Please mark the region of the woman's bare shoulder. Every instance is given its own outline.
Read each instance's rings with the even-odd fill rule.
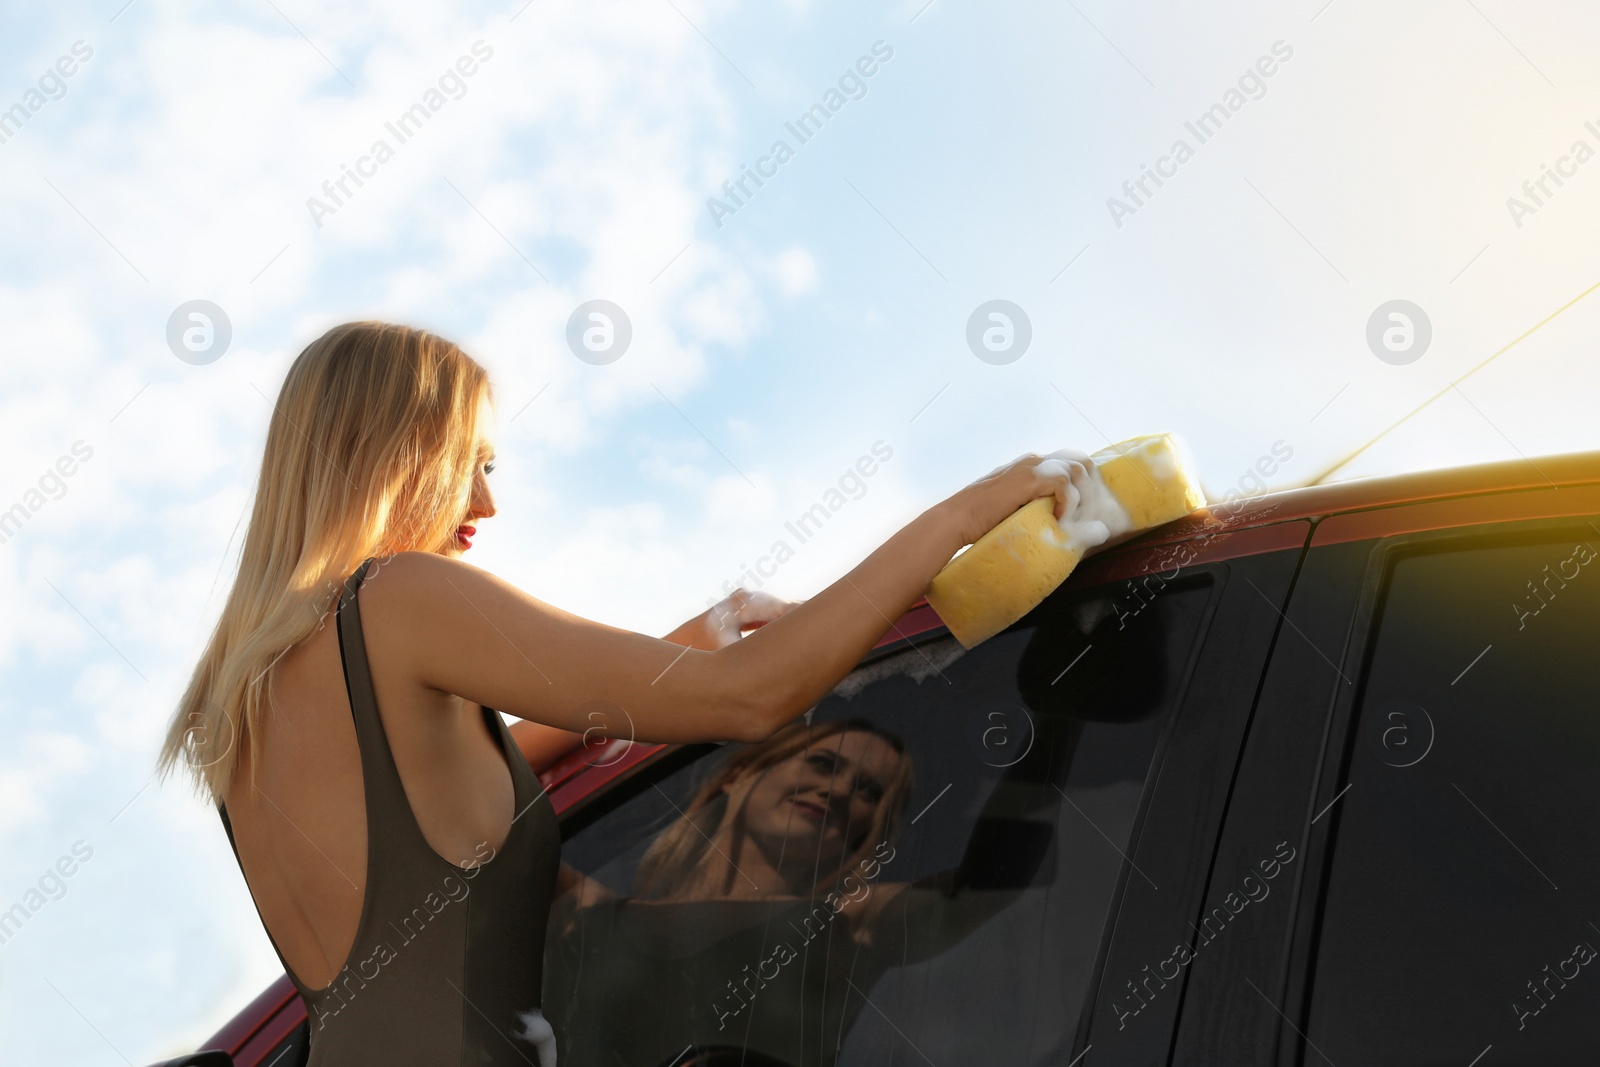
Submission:
[[[468,576],[488,576],[487,572],[464,561],[435,553],[416,550],[409,550],[386,556],[374,557],[363,580],[362,588],[385,592],[395,596],[413,595],[425,591],[437,592],[441,588],[447,589],[450,581],[460,579],[469,581]]]
[[[424,619],[437,619],[440,613],[474,612],[473,606],[489,599],[500,601],[508,593],[520,600],[537,602],[502,578],[463,560],[424,551],[404,551],[389,556],[375,557],[363,580],[360,595],[362,604],[382,605],[385,615],[417,613]]]

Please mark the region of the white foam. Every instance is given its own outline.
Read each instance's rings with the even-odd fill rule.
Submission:
[[[1131,531],[1133,526],[1127,511],[1105,483],[1097,467],[1089,469],[1092,462],[1087,454],[1069,449],[1050,453],[1039,465],[1040,472],[1070,475],[1067,505],[1056,524],[1060,533],[1046,532],[1053,542],[1080,554]]]
[[[1176,451],[1157,450],[1147,459],[1150,471],[1158,481],[1171,481],[1179,478],[1182,468],[1182,464]]]
[[[854,670],[835,687],[831,694],[851,700],[870,684],[898,674],[905,674],[918,683],[941,672],[967,651],[954,638],[947,636],[930,641],[888,656]]]
[[[1075,605],[1074,616],[1079,632],[1086,636],[1092,633],[1101,622],[1112,614],[1114,607],[1112,597],[1101,597]]]

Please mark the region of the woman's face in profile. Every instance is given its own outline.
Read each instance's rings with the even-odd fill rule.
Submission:
[[[491,434],[494,423],[494,412],[488,398],[484,397],[480,402],[475,445],[475,465],[465,514],[455,531],[448,535],[446,543],[439,551],[445,555],[458,558],[471,546],[471,539],[476,535],[478,521],[495,515],[496,509],[487,476],[494,466],[495,450]]]
[[[888,741],[870,732],[855,730],[833,734],[813,741],[808,747],[765,769],[749,793],[745,808],[746,832],[769,849],[769,854],[833,864],[861,843],[903,758]]]

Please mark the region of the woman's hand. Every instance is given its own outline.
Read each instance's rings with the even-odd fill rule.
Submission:
[[[780,617],[795,606],[796,602],[787,601],[769,593],[747,590],[741,587],[717,604],[707,613],[708,623],[716,635],[717,647],[721,647],[735,640],[745,631],[759,627]]]
[[[780,617],[796,605],[771,594],[739,588],[705,612],[689,620],[664,637],[666,641],[705,651],[715,651],[738,640],[742,632],[759,627]]]
[[[1093,475],[1095,465],[1091,456],[1076,450],[1064,449],[1044,455],[1029,453],[1006,465],[997,468],[950,497],[940,506],[948,509],[963,544],[971,544],[1025,504],[1038,497],[1055,496],[1054,515],[1059,520],[1069,516],[1077,505],[1080,486]]]

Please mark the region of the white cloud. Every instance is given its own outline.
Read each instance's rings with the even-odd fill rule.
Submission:
[[[91,749],[79,736],[65,731],[30,731],[22,734],[11,748],[11,757],[0,769],[0,842],[20,828],[40,820],[45,814],[44,799],[60,790],[64,779],[85,769],[91,761]]]
[[[817,287],[817,264],[809,252],[803,248],[795,247],[783,251],[770,264],[769,273],[776,281],[783,296],[791,298],[814,291]]]

